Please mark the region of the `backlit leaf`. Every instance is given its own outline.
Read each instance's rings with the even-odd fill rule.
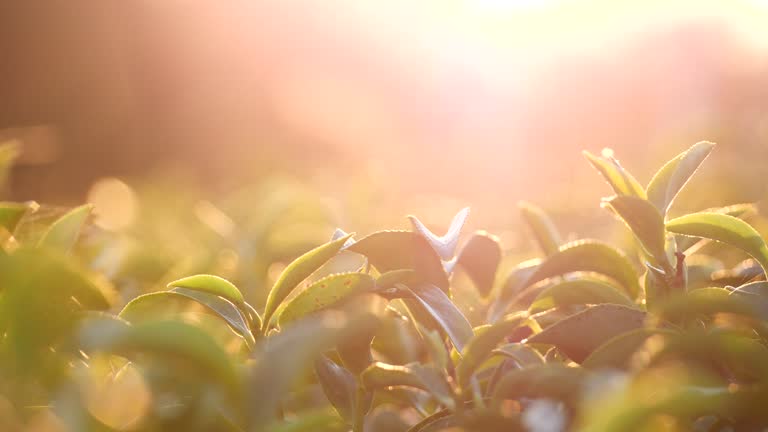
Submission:
[[[64,251],[68,251],[73,247],[79,236],[81,230],[92,211],[94,207],[91,203],[74,208],[62,216],[53,223],[42,236],[39,241],[38,246]]]
[[[646,193],[644,189],[631,174],[622,167],[618,161],[611,155],[604,157],[599,157],[594,155],[587,151],[582,152],[590,163],[603,177],[612,188],[617,195],[623,195],[634,196],[642,199],[646,199]]]
[[[462,248],[458,256],[457,264],[463,268],[472,280],[480,294],[485,297],[491,292],[502,253],[498,238],[483,232],[476,232]]]
[[[554,308],[575,305],[606,304],[606,303],[623,305],[629,307],[635,306],[632,300],[612,286],[598,279],[590,278],[581,278],[572,280],[566,280],[544,288],[538,295],[529,308],[529,312],[533,314]]]
[[[442,236],[438,236],[430,230],[415,216],[409,215],[408,218],[411,222],[415,232],[421,234],[429,243],[443,260],[449,260],[454,257],[460,234],[463,227],[469,215],[470,209],[467,207],[460,210],[454,217],[446,234]]]
[[[317,281],[301,292],[287,303],[278,316],[280,328],[290,322],[314,312],[339,304],[347,300],[356,294],[360,294],[371,291],[374,287],[374,279],[365,273],[342,273],[328,276]]]
[[[562,242],[560,234],[552,220],[549,217],[542,209],[526,201],[521,201],[518,204],[523,219],[529,227],[537,243],[545,255],[549,255],[557,251]]]
[[[716,144],[709,142],[699,142],[667,163],[653,176],[646,189],[648,200],[659,210],[662,215],[665,215],[675,198],[696,171],[700,165],[713,149]]]

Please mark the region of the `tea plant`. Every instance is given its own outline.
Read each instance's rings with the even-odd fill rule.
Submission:
[[[768,247],[759,233],[744,220],[757,210],[748,203],[670,218],[667,214],[676,197],[714,147],[702,141],[664,165],[644,188],[611,154],[584,154],[616,194],[601,202],[633,234],[637,247],[626,252],[594,238],[566,242],[546,212],[530,203],[520,203],[520,212],[542,254],[502,272],[507,260],[497,238],[483,231],[461,236],[470,209],[460,210],[443,236],[433,232],[415,216],[409,216],[413,231],[380,231],[361,237],[338,230],[324,243],[289,262],[263,296],[249,295],[227,280],[207,273],[171,281],[166,288],[128,298],[95,270],[93,255],[76,248],[93,208],[87,204],[47,220],[36,203],[0,203],[0,396],[2,430],[41,429],[83,431],[394,431],[431,432],[444,430],[495,431],[764,430],[768,416],[762,405],[768,398],[768,281]],[[727,269],[713,241],[750,255],[750,259]],[[13,148],[0,150],[0,174],[13,162]],[[466,306],[456,300],[459,295],[476,300]]]

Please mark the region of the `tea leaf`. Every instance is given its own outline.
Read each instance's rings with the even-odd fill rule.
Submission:
[[[172,282],[166,285],[170,289],[177,287],[208,293],[225,298],[239,307],[244,308],[245,302],[241,292],[234,284],[223,278],[214,275],[202,274],[186,277]]]
[[[255,345],[255,339],[250,329],[249,321],[241,310],[233,303],[228,299],[206,292],[180,287],[176,287],[170,291],[190,298],[209,308],[223,318],[237,333],[241,335],[249,346]]]
[[[8,232],[12,234],[19,223],[25,215],[34,210],[37,204],[33,202],[20,203],[8,202],[0,202],[0,227],[5,228]]]
[[[614,369],[627,370],[631,365],[631,361],[632,357],[643,345],[648,338],[659,335],[663,337],[676,334],[669,330],[645,328],[640,328],[619,335],[609,340],[594,351],[581,363],[582,367],[589,369]]]
[[[601,174],[617,195],[621,195],[634,196],[642,199],[646,199],[646,193],[644,189],[631,174],[622,167],[616,159],[612,156],[605,158],[596,156],[587,151],[583,151],[583,153],[593,167]]]
[[[623,306],[610,304],[604,304],[591,307],[583,311],[567,317],[548,327],[528,339],[526,343],[541,343],[554,345],[575,362],[580,363],[584,361],[587,356],[605,342],[618,335],[634,329],[643,327],[646,316],[645,312]]]
[[[348,371],[321,354],[315,361],[314,367],[316,375],[326,396],[336,410],[343,419],[349,423],[353,423],[355,414],[355,399],[357,384],[354,376]]]
[[[606,304],[616,304],[631,307],[636,307],[632,300],[612,286],[597,279],[589,278],[581,278],[579,279],[562,281],[546,288],[540,292],[529,308],[529,312],[533,314],[554,308],[575,305]]]
[[[304,254],[289,264],[283,271],[276,281],[268,295],[262,319],[262,330],[264,333],[268,330],[272,316],[283,301],[293,290],[296,286],[313,273],[340,251],[347,241],[354,234],[349,234],[317,247]]]
[[[542,209],[526,201],[521,201],[518,204],[523,219],[528,225],[544,255],[550,255],[556,252],[562,243],[561,236],[554,223]]]
[[[573,404],[578,398],[585,379],[585,372],[579,368],[566,367],[559,364],[543,364],[545,365],[533,366],[525,369],[512,371],[505,375],[497,384],[492,399],[497,406],[502,400],[526,398],[532,399],[541,398],[554,399]]]
[[[216,382],[223,384],[234,397],[243,393],[240,375],[228,355],[208,333],[192,325],[177,321],[149,321],[121,328],[116,327],[114,331],[101,333],[99,337],[84,339],[82,343],[86,349],[106,351],[131,357],[141,353],[165,356],[170,362],[179,361],[187,367],[194,366],[205,376],[209,376]]]
[[[730,292],[730,295],[742,298],[746,302],[752,304],[762,318],[764,320],[768,320],[768,282],[762,281],[758,281],[742,285]]]
[[[409,215],[408,218],[411,222],[415,232],[421,234],[429,243],[443,260],[449,260],[454,257],[460,233],[465,223],[470,211],[469,206],[460,210],[454,217],[446,234],[442,236],[438,236],[431,231],[415,216]]]
[[[646,189],[648,199],[659,211],[664,216],[678,194],[698,168],[714,148],[715,144],[710,142],[699,142],[691,147],[668,162],[653,176]]]
[[[502,253],[497,237],[493,236],[481,231],[474,234],[464,246],[458,256],[457,264],[463,268],[474,283],[476,288],[482,296],[486,296],[491,292]]]
[[[737,218],[728,215],[715,213],[694,213],[671,220],[666,223],[667,230],[674,233],[690,236],[706,238],[722,242],[741,249],[754,258],[760,263],[765,272],[768,267],[768,247],[760,235],[752,226]]]
[[[458,351],[462,352],[466,344],[473,336],[473,330],[467,319],[444,292],[434,285],[426,284],[422,284],[411,289],[417,305],[420,305],[423,311],[429,314],[446,334]]]
[[[462,358],[458,364],[456,369],[458,385],[463,389],[469,385],[470,379],[480,364],[489,356],[491,352],[496,346],[500,342],[514,330],[524,324],[527,319],[527,314],[523,313],[505,317],[504,319],[495,323],[483,331],[472,337],[462,351]]]
[[[373,390],[395,386],[405,386],[422,389],[430,393],[443,405],[450,408],[455,406],[452,392],[445,378],[441,372],[431,367],[415,363],[399,366],[376,362],[361,374],[361,380],[366,389]]]
[[[495,322],[503,316],[509,308],[511,301],[520,295],[521,291],[528,286],[528,281],[538,268],[542,261],[541,259],[533,259],[521,263],[514,267],[507,277],[496,299],[491,305],[488,312],[488,322],[491,323]]]
[[[359,273],[346,273],[327,276],[317,281],[308,287],[287,303],[278,316],[278,323],[281,328],[288,323],[311,313],[339,304],[354,295],[371,291],[374,287],[374,279],[367,274]]]
[[[594,240],[580,240],[562,246],[559,251],[546,259],[529,278],[526,283],[530,285],[550,277],[557,276],[572,272],[583,271],[600,273],[618,281],[631,298],[637,297],[639,290],[639,283],[633,266],[622,252],[604,243]]]
[[[624,222],[629,228],[638,240],[648,255],[654,258],[660,263],[666,263],[667,261],[665,250],[665,229],[663,217],[651,203],[645,200],[634,197],[626,196],[616,196],[604,201],[604,204],[614,211]]]
[[[544,364],[544,359],[540,353],[525,344],[519,343],[510,343],[493,350],[491,354],[500,355],[509,358],[515,362],[519,368],[523,369],[531,366]]]
[[[447,276],[443,268],[440,258],[424,237],[416,233],[408,231],[380,231],[363,238],[348,248],[348,250],[365,255],[376,269],[383,273],[395,270],[411,269],[415,271],[420,282],[427,282],[437,286],[447,293],[449,289],[449,284]]]
[[[82,228],[93,210],[94,206],[90,204],[86,204],[75,208],[66,213],[54,222],[42,236],[39,241],[38,246],[65,251],[69,251],[75,244]]]

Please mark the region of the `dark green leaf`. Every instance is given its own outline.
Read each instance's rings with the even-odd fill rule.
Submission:
[[[278,278],[271,290],[268,296],[262,320],[264,333],[268,330],[272,316],[283,301],[293,290],[300,283],[323,265],[340,251],[352,234],[347,235],[322,245],[304,254],[292,262],[286,267]]]
[[[526,201],[522,201],[517,204],[524,220],[528,225],[533,235],[542,251],[545,255],[550,255],[556,252],[562,243],[561,237],[559,232],[554,224],[547,214],[540,208]]]
[[[372,365],[361,374],[361,380],[366,389],[373,390],[396,386],[407,386],[421,389],[430,393],[443,405],[451,408],[455,406],[452,392],[443,373],[434,368],[416,363],[409,364],[402,366],[385,364],[378,362]]]
[[[481,231],[474,234],[464,246],[458,256],[457,264],[463,268],[472,280],[480,294],[485,297],[491,292],[502,253],[498,238]]]
[[[462,313],[444,292],[434,285],[425,284],[412,287],[411,291],[417,304],[427,313],[431,316],[440,327],[447,335],[458,351],[463,351],[465,344],[473,337],[473,330],[466,318]]]
[[[685,185],[696,171],[700,165],[713,149],[716,144],[709,142],[699,142],[664,165],[653,177],[646,189],[648,200],[659,210],[662,215],[665,215],[678,193]]]
[[[612,338],[628,331],[643,327],[646,316],[645,312],[623,306],[610,304],[603,304],[590,307],[583,311],[567,317],[529,338],[526,343],[536,343],[551,344],[555,346],[576,362],[581,363],[591,353],[600,346]]]
[[[365,255],[373,266],[383,273],[395,270],[410,269],[415,271],[419,277],[419,281],[429,282],[448,292],[449,284],[447,276],[440,259],[435,250],[428,244],[426,239],[417,233],[406,231],[380,231],[363,238],[348,248],[348,250]]]
[[[583,153],[593,167],[601,174],[617,195],[624,195],[633,196],[644,199],[646,198],[646,193],[644,189],[630,173],[624,169],[614,157],[610,154],[603,157],[598,157],[585,150]],[[609,149],[607,153],[613,153]]]
[[[357,384],[354,376],[348,371],[335,363],[326,357],[322,355],[315,362],[315,373],[320,383],[324,393],[341,417],[350,424],[354,423],[355,411],[355,397],[357,388]]]
[[[573,305],[580,305],[603,304],[607,303],[623,305],[629,307],[635,307],[632,300],[612,286],[598,279],[584,277],[572,280],[566,280],[544,288],[538,295],[529,308],[531,314],[537,313],[557,307],[565,307]]]
[[[741,249],[760,262],[764,270],[768,269],[768,247],[760,235],[755,229],[745,222],[732,216],[715,213],[694,213],[671,220],[666,223],[667,230],[679,234],[706,238],[722,242]]]

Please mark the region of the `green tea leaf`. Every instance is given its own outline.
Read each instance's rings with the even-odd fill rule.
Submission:
[[[411,222],[415,232],[423,236],[443,260],[449,260],[454,257],[460,233],[465,223],[470,211],[469,206],[460,210],[454,217],[446,234],[442,236],[438,236],[431,231],[415,216],[409,215],[408,218]]]
[[[293,290],[300,283],[313,273],[339,252],[353,234],[349,234],[320,246],[304,254],[292,262],[286,267],[278,278],[268,296],[262,320],[263,331],[265,334],[269,327],[272,316],[283,301]]]
[[[64,251],[68,251],[73,247],[79,236],[81,230],[92,211],[94,206],[90,204],[86,204],[75,208],[66,213],[54,222],[43,235],[39,241],[38,246]]]
[[[583,151],[583,153],[593,167],[601,174],[617,195],[621,195],[634,196],[642,199],[646,199],[646,193],[644,189],[630,173],[624,169],[614,157],[610,155],[606,157],[598,157],[587,151]]]
[[[527,398],[531,399],[544,398],[558,400],[568,403],[573,404],[578,400],[586,375],[582,369],[567,367],[557,364],[545,364],[538,366],[533,366],[525,369],[512,371],[505,375],[497,384],[492,398],[495,404],[500,404],[504,400]]]
[[[648,338],[659,335],[661,338],[676,334],[669,330],[645,328],[640,328],[619,335],[609,340],[594,351],[582,362],[581,366],[587,369],[611,369],[626,370],[630,368],[633,355],[643,346]]]
[[[543,356],[539,352],[524,344],[520,343],[510,343],[493,350],[492,354],[504,356],[514,361],[518,367],[518,368],[523,369],[531,366],[540,365],[545,363]]]
[[[37,207],[37,204],[33,202],[18,203],[10,202],[0,202],[0,227],[5,228],[12,235],[22,218]]]
[[[557,307],[565,307],[573,305],[616,304],[635,308],[634,302],[624,294],[612,286],[598,279],[584,277],[572,280],[566,280],[544,288],[538,295],[529,308],[529,313],[533,314]]]
[[[652,178],[646,189],[648,199],[659,211],[664,216],[678,194],[698,168],[714,148],[715,144],[710,142],[699,142],[687,150],[665,164]]]
[[[446,333],[456,349],[462,352],[466,344],[474,335],[473,330],[467,319],[445,293],[436,286],[428,284],[423,284],[411,288],[416,304],[420,305],[423,311],[429,314],[441,328]]]
[[[234,284],[223,278],[214,275],[202,274],[187,277],[171,282],[166,286],[170,289],[177,287],[208,293],[225,298],[239,307],[244,308],[245,301],[239,289]]]
[[[416,233],[408,231],[379,231],[359,240],[348,248],[348,250],[364,255],[369,259],[370,264],[383,273],[395,270],[410,269],[415,271],[420,282],[427,282],[438,286],[447,293],[449,289],[449,282],[440,258],[424,237]]]
[[[748,303],[752,304],[763,320],[768,320],[768,282],[764,281],[758,281],[742,285],[730,292],[731,296],[739,297]]]
[[[622,219],[632,232],[639,242],[646,253],[660,263],[666,263],[667,261],[665,250],[665,229],[663,217],[655,207],[648,201],[639,198],[628,196],[618,196],[604,200],[604,205],[612,209],[617,216]]]
[[[620,251],[604,243],[594,240],[581,240],[563,245],[558,252],[547,258],[526,281],[527,286],[554,276],[558,276],[568,273],[580,271],[600,273],[618,281],[631,298],[636,298],[640,290],[637,276],[633,267],[626,256]]]
[[[279,326],[282,327],[288,323],[314,312],[331,307],[347,300],[354,295],[372,291],[374,287],[374,279],[369,275],[362,273],[342,273],[328,276],[317,281],[308,287],[287,303],[279,314],[278,319]]]
[[[230,328],[244,339],[249,346],[253,346],[255,339],[242,312],[231,302],[218,296],[204,292],[180,288],[175,288],[174,290],[149,293],[137,297],[130,301],[121,311],[118,316],[131,323],[139,323],[160,318],[172,318],[177,311],[174,310],[175,302],[189,300],[193,301],[205,307],[206,312],[224,320]]]
[[[314,367],[316,375],[326,396],[339,414],[344,420],[351,424],[353,423],[356,409],[355,398],[357,388],[357,384],[354,376],[348,371],[335,363],[326,357],[322,355],[315,361]]]
[[[523,325],[527,319],[527,314],[521,313],[508,316],[502,320],[495,323],[483,331],[472,337],[462,351],[462,358],[458,364],[456,371],[458,384],[463,389],[469,385],[470,379],[475,372],[477,368],[490,354],[492,350],[514,330]]]
[[[591,307],[561,320],[540,332],[528,338],[527,343],[537,343],[550,344],[555,346],[577,363],[583,362],[587,356],[604,343],[614,337],[628,331],[643,327],[646,316],[645,312],[623,306],[610,304],[603,304]]]
[[[722,242],[741,249],[754,258],[760,263],[765,272],[768,267],[768,247],[758,232],[751,226],[745,222],[732,216],[715,213],[694,213],[671,220],[666,223],[667,230],[674,233],[690,236],[706,238]]]
[[[476,288],[483,297],[487,296],[491,292],[502,253],[498,238],[481,231],[474,234],[464,246],[458,256],[457,264],[463,268],[474,283]]]
[[[530,278],[538,268],[542,261],[541,259],[535,259],[524,261],[513,268],[507,277],[496,299],[489,308],[487,321],[491,323],[495,322],[504,315],[511,305],[510,303],[521,294],[522,291],[528,286],[528,282]]]
[[[561,236],[554,223],[542,209],[526,201],[521,201],[518,204],[523,219],[528,225],[533,235],[542,251],[545,255],[550,255],[556,252],[562,243]]]
[[[86,350],[108,351],[132,358],[137,354],[151,354],[165,357],[169,362],[178,362],[186,367],[194,367],[205,376],[209,376],[216,382],[224,385],[231,395],[238,396],[242,394],[241,377],[228,355],[208,333],[192,325],[177,321],[148,321],[136,325],[119,328],[115,327],[114,331],[100,333],[98,337],[85,339],[81,341]],[[87,334],[94,336],[93,332]]]
[[[361,380],[366,389],[373,390],[396,386],[405,386],[422,389],[430,393],[443,405],[450,408],[455,406],[453,395],[444,375],[436,369],[416,363],[399,366],[376,362],[360,375]]]
[[[720,313],[731,313],[753,318],[759,317],[755,304],[742,296],[731,296],[729,290],[717,287],[695,289],[684,294],[671,297],[658,308],[655,312],[658,318],[676,321],[680,320],[687,321],[704,316],[710,316]]]

